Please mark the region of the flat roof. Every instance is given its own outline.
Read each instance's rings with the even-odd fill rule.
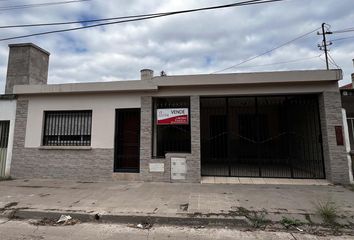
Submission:
[[[16,95],[12,94],[3,94],[1,95],[0,93],[0,100],[12,100],[16,99]]]
[[[32,47],[48,55],[49,57],[50,55],[50,53],[42,48],[32,43],[18,43],[16,44],[11,44],[7,45],[10,47],[8,48],[21,47]]]
[[[306,70],[304,71],[287,71],[267,72],[245,73],[215,74],[185,75],[163,76],[155,77],[150,80],[139,80],[123,81],[105,82],[83,83],[56,84],[38,85],[16,85],[14,88],[14,94],[39,94],[62,93],[80,93],[103,92],[125,92],[148,91],[157,91],[161,87],[205,86],[216,86],[254,84],[266,84],[289,83],[295,83],[299,84],[304,83],[311,83],[331,81],[338,81],[342,79],[342,70]]]

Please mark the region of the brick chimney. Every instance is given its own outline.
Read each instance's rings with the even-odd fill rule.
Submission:
[[[24,43],[20,44],[9,44],[9,53],[7,73],[5,92],[5,94],[13,94],[13,87],[16,85],[26,85],[47,84],[49,57],[50,53],[31,43]]]
[[[151,80],[154,76],[154,71],[150,69],[143,69],[139,72],[141,72],[141,80]]]

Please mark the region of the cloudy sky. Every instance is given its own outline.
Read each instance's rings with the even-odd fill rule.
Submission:
[[[83,30],[0,42],[0,93],[4,92],[8,54],[8,44],[12,43],[33,42],[51,53],[48,83],[91,82],[138,79],[141,68],[151,68],[158,74],[162,69],[170,75],[187,74],[212,73],[240,63],[244,60],[262,53],[321,26],[322,22],[330,23],[332,31],[354,28],[354,0],[288,0],[283,2],[239,7],[178,15],[132,23],[121,24]],[[179,10],[232,3],[238,0],[213,0],[124,0],[94,0],[78,3],[12,10],[4,10],[4,7],[16,5],[51,2],[47,0],[5,0],[0,2],[1,25],[41,23],[102,18]],[[315,33],[254,60],[226,71],[231,72],[274,71],[302,69],[320,69],[325,68],[324,56],[317,46],[321,41],[321,37]],[[344,70],[344,79],[341,84],[349,83],[350,75],[354,70],[352,60],[354,56],[354,32],[329,35],[329,39],[349,38],[348,39],[333,41],[330,52],[334,60]],[[26,34],[64,28],[69,26],[17,29],[0,29],[0,38],[11,37]]]

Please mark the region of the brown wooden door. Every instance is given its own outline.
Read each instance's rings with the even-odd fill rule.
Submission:
[[[114,172],[139,172],[140,152],[140,109],[117,109],[116,112],[115,147]]]

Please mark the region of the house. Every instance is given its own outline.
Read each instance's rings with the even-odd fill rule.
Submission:
[[[10,177],[10,170],[12,155],[12,150],[14,130],[16,111],[16,100],[14,95],[0,95],[0,178],[6,178]]]
[[[352,83],[341,87],[340,89],[342,101],[342,106],[344,110],[343,115],[344,120],[344,129],[345,129],[347,133],[345,134],[347,138],[346,140],[348,143],[349,147],[347,147],[347,150],[350,154],[350,156],[352,164],[351,163],[352,172],[354,172],[354,119],[354,90],[352,84],[354,81],[354,73],[351,75],[352,79]],[[353,60],[353,65],[354,63],[354,58]]]
[[[346,149],[344,145],[341,97],[337,82],[343,77],[340,70],[322,70],[221,74],[186,75],[180,76],[154,76],[152,70],[147,69],[141,70],[141,80],[128,81],[66,84],[47,84],[49,53],[33,44],[12,44],[10,48],[6,89],[6,94],[14,94],[17,102],[11,168],[11,175],[15,178],[49,178],[87,180],[113,180],[187,182],[199,182],[206,176],[306,179],[327,179],[334,183],[349,183],[351,174]]]

